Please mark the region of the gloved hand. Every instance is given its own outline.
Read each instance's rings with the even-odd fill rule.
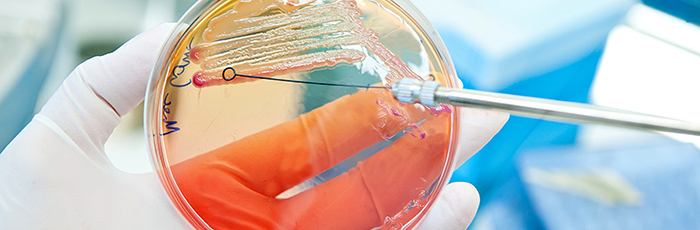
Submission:
[[[189,204],[210,227],[217,229],[369,229],[379,226],[392,226],[397,223],[405,223],[419,213],[420,208],[406,208],[412,200],[415,206],[425,205],[430,195],[429,189],[442,173],[449,142],[447,128],[450,116],[444,114],[434,115],[411,104],[403,104],[392,99],[391,91],[371,89],[344,96],[287,122],[248,136],[212,151],[189,159],[171,167],[173,176]],[[421,132],[413,135],[406,134],[395,140],[392,145],[358,163],[356,167],[334,178],[287,199],[275,199],[281,193],[329,169],[361,151],[402,131],[419,122]]]
[[[190,225],[179,213],[166,195],[155,173],[141,174],[129,174],[115,168],[104,154],[104,143],[120,120],[119,114],[125,114],[138,104],[143,98],[149,73],[154,64],[159,49],[172,25],[160,25],[136,37],[111,54],[91,59],[76,68],[33,120],[6,148],[0,155],[0,229],[192,229]],[[446,186],[419,229],[464,229],[471,221],[477,208],[479,199],[475,189],[466,183],[457,183]],[[457,166],[462,163],[482,147],[502,126],[508,118],[507,114],[471,109],[460,109],[461,114]]]

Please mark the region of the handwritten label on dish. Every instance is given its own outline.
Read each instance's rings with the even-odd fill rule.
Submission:
[[[183,64],[178,65],[174,67],[172,73],[172,77],[168,82],[171,86],[181,88],[181,87],[185,87],[191,84],[193,80],[189,79],[187,83],[181,84],[177,84],[175,81],[180,78],[183,73],[184,73],[186,69],[191,63],[189,59],[190,55],[190,51],[192,48],[192,44],[193,38],[189,43],[186,49],[187,52],[183,54],[184,58],[182,60]]]
[[[169,94],[168,92],[164,97],[163,101],[162,112],[162,122],[165,127],[164,132],[159,135],[161,136],[165,136],[171,134],[180,130],[180,128],[176,126],[178,122],[173,120],[169,120],[169,116],[171,112],[171,108],[170,107],[172,103],[172,102],[168,100]]]

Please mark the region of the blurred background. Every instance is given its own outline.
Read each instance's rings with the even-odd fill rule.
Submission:
[[[134,36],[160,23],[175,22],[196,0],[124,0],[120,1],[98,0],[0,0],[0,119],[4,122],[0,127],[0,149],[4,149],[12,139],[31,119],[60,85],[65,77],[80,63],[92,57],[110,53]],[[122,170],[135,173],[152,171],[142,127],[142,106],[123,117],[123,121],[111,137],[106,147],[115,164]]]
[[[458,74],[466,88],[594,104],[647,113],[700,123],[700,0],[411,0],[433,24],[448,48]],[[452,181],[466,181],[474,184],[480,192],[482,201],[478,214],[470,229],[700,229],[700,162],[699,139],[695,137],[589,125],[566,124],[512,116],[501,132],[466,164],[455,171]],[[31,119],[76,65],[90,57],[111,52],[135,35],[159,23],[176,21],[195,1],[191,0],[0,0],[0,121],[0,148],[4,148]],[[104,148],[116,167],[131,173],[142,173],[152,171],[142,126],[142,108],[138,108],[125,116]]]

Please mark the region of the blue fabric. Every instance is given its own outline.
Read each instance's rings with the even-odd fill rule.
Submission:
[[[50,34],[47,40],[38,50],[34,58],[27,66],[26,70],[4,98],[0,98],[0,120],[3,123],[0,129],[0,153],[11,141],[29,122],[33,117],[37,99],[40,91],[48,74],[56,54],[58,47],[59,38],[65,23],[65,13],[63,13],[60,21]]]
[[[574,230],[581,229],[700,229],[700,221],[697,217],[700,202],[700,152],[695,146],[663,138],[656,142],[649,141],[642,145],[630,146],[598,151],[591,151],[576,149],[553,149],[523,154],[519,167],[521,175],[528,169],[535,169],[581,173],[608,170],[613,171],[626,181],[634,189],[642,196],[638,203],[605,204],[592,199],[537,184],[524,183],[529,199],[542,224],[548,229]]]
[[[512,177],[507,181],[493,194],[490,202],[482,205],[478,212],[478,216],[470,227],[473,229],[482,229],[478,226],[489,226],[485,229],[498,230],[538,230],[544,228],[528,197],[527,193],[521,179],[517,177]]]
[[[700,0],[642,0],[643,3],[654,8],[672,15],[693,24],[700,26]]]
[[[569,145],[574,144],[578,127],[577,125],[546,121],[514,116],[513,115],[503,128],[485,147],[463,165],[455,171],[451,181],[466,181],[475,185],[487,203],[492,189],[497,188],[503,183],[515,175],[514,160],[520,151],[554,145]],[[527,96],[577,102],[587,102],[589,91],[604,45],[601,44],[598,49],[582,59],[572,64],[545,74],[522,81],[499,92]],[[455,39],[449,36],[445,36],[445,41],[449,49],[458,45]],[[471,85],[465,81],[465,87],[470,89]]]
[[[0,147],[4,148],[24,127],[32,118],[38,94],[48,73],[48,70],[53,58],[53,52],[56,50],[50,48],[47,43],[39,52],[35,59],[28,65],[29,67],[20,79],[0,103],[0,109],[4,110],[0,114],[0,120],[3,121],[3,127],[0,131]]]

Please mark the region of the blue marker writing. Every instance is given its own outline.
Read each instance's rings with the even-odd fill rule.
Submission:
[[[193,37],[186,48],[187,52],[183,54],[184,58],[181,60],[185,63],[174,67],[172,73],[172,78],[168,81],[171,86],[180,88],[181,87],[185,87],[191,84],[192,80],[190,79],[187,83],[183,84],[177,84],[173,82],[180,77],[184,72],[185,71],[187,66],[189,66],[191,62],[189,59],[190,50],[192,49],[192,42],[194,38]]]
[[[177,121],[172,121],[168,120],[168,115],[169,115],[171,111],[169,107],[172,103],[172,102],[168,100],[169,93],[167,93],[164,98],[163,102],[162,113],[162,121],[165,126],[165,130],[166,132],[160,134],[160,136],[165,136],[178,131],[181,129],[175,125],[177,125]]]

